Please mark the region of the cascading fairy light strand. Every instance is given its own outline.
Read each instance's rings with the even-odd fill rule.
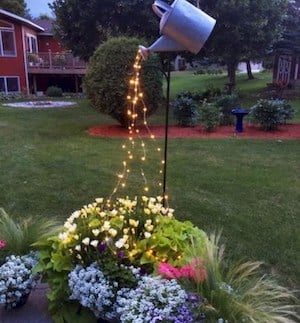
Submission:
[[[150,138],[157,144],[155,136],[152,134],[147,121],[147,107],[143,99],[143,95],[140,84],[140,75],[141,65],[143,58],[139,49],[138,51],[133,64],[133,75],[129,81],[129,90],[127,96],[128,107],[127,110],[127,115],[129,120],[127,144],[123,144],[122,148],[125,152],[126,159],[122,161],[123,167],[123,171],[119,174],[117,174],[117,183],[112,193],[110,198],[117,192],[120,187],[125,188],[130,172],[131,174],[130,166],[135,159],[138,158],[142,164],[147,161],[147,151],[145,142],[142,137],[137,122],[139,114],[143,117],[143,124]],[[140,172],[143,182],[143,191],[148,193],[149,189],[148,181],[143,167],[140,167]],[[161,178],[163,172],[162,167],[164,163],[164,159],[160,161],[159,174]],[[155,149],[161,159],[161,147]],[[138,156],[138,147],[141,152],[141,156]],[[159,181],[157,186],[162,187],[161,181]]]

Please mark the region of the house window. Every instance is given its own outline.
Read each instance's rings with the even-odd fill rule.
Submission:
[[[14,28],[12,24],[9,24],[3,21],[0,21],[0,56],[16,56],[15,36]]]
[[[32,53],[37,53],[38,51],[37,41],[37,37],[33,35],[27,34],[26,38],[27,40],[27,52]]]
[[[16,77],[0,76],[0,92],[3,92],[7,94],[10,93],[20,92],[20,86],[19,77]]]

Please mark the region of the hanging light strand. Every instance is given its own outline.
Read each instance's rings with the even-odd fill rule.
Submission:
[[[140,50],[139,50],[135,58],[133,66],[133,75],[129,81],[129,88],[127,96],[128,107],[127,108],[127,115],[129,120],[127,144],[123,144],[122,147],[126,155],[126,159],[122,161],[123,169],[121,173],[117,174],[117,184],[113,190],[110,198],[121,188],[127,187],[127,181],[131,172],[130,166],[134,160],[139,159],[142,164],[147,161],[147,151],[145,142],[142,137],[140,131],[137,120],[140,113],[143,119],[143,125],[151,139],[157,147],[155,150],[161,159],[161,149],[157,144],[156,138],[150,130],[147,119],[147,112],[148,110],[143,98],[144,96],[140,84],[140,76],[141,64],[143,59]],[[143,167],[140,167],[140,172],[143,182],[143,188],[144,192],[148,192],[149,190],[148,180]],[[164,160],[160,160],[158,170],[159,168],[159,177],[162,177]],[[138,155],[137,147],[135,139],[139,142],[138,148],[139,146],[140,155]],[[161,181],[159,181],[157,186],[162,187]]]

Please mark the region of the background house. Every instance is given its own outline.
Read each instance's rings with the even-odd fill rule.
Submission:
[[[63,48],[53,35],[52,26],[52,22],[50,19],[30,21],[4,10],[0,9],[0,91],[8,94],[12,93],[35,94],[45,92],[49,86],[56,85],[63,89],[64,92],[81,92],[81,87],[82,79],[86,71],[86,64],[78,58],[74,57],[71,52]]]

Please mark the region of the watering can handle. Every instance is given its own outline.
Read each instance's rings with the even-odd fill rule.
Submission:
[[[154,12],[155,12],[157,16],[161,18],[162,17],[164,13],[157,7],[159,7],[163,9],[167,12],[169,12],[171,8],[168,4],[163,1],[158,0],[154,0],[156,1],[152,4],[152,8]]]

